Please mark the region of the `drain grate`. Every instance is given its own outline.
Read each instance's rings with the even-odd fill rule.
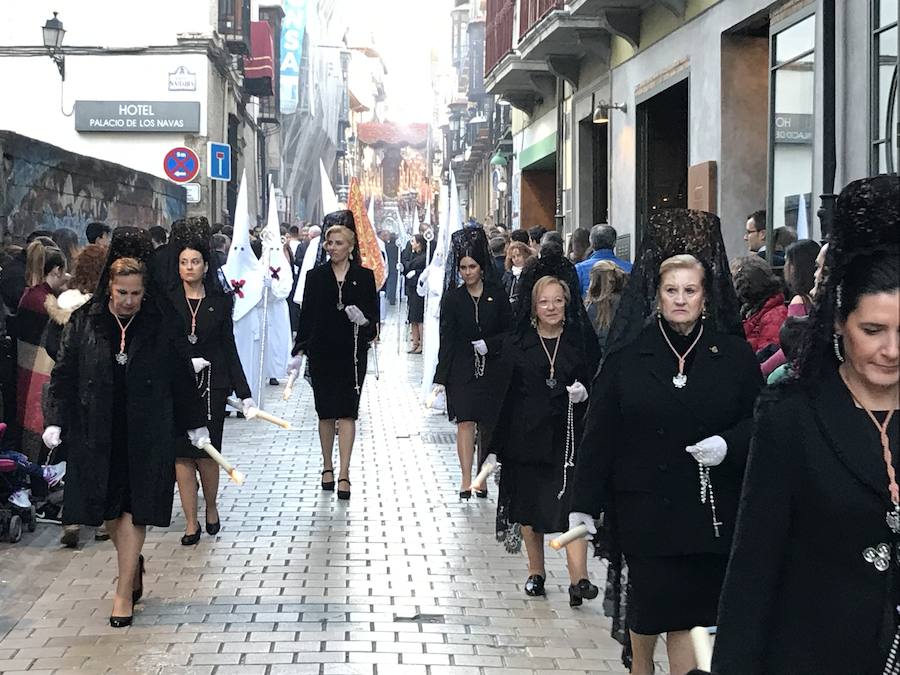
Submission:
[[[438,614],[416,614],[408,617],[397,615],[394,618],[394,622],[399,623],[416,623],[439,624],[445,624],[445,616]]]
[[[420,434],[421,441],[425,444],[446,445],[452,445],[456,443],[456,433],[452,432],[424,432]]]

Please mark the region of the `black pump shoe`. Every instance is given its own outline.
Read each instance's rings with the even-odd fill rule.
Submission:
[[[333,479],[334,473],[333,469],[326,469],[322,471],[322,475],[321,488],[326,491],[334,491],[335,487],[335,482],[334,480],[327,482],[324,479],[324,475],[327,473],[331,473]]]
[[[460,491],[459,494],[459,498],[461,501],[464,500],[470,500],[472,496],[472,490],[467,490],[465,491]]]
[[[543,576],[535,574],[528,577],[526,581],[524,590],[527,596],[535,597],[546,596],[545,587],[545,579]]]
[[[194,533],[189,535],[187,534],[183,535],[181,539],[181,544],[184,546],[190,546],[198,544],[201,537],[202,531],[198,526],[198,530]]]
[[[133,615],[129,616],[112,616],[112,614],[109,618],[109,623],[111,627],[116,628],[122,628],[127,627],[132,625],[133,621]]]
[[[142,598],[143,592],[143,577],[145,569],[145,561],[143,555],[139,555],[138,570],[139,587],[132,590],[132,599],[134,605]]]
[[[584,599],[593,600],[598,596],[599,590],[597,586],[593,584],[587,579],[581,579],[577,584],[569,586],[569,606],[574,607],[581,606]]]
[[[221,529],[221,523],[222,522],[218,521],[214,523],[210,523],[208,520],[206,523],[206,531],[208,535],[214,536],[218,534]]]
[[[474,490],[474,493],[477,498],[482,499],[486,499],[488,496],[488,490],[486,486],[484,489],[478,490]]]
[[[337,495],[338,499],[343,500],[349,500],[351,496],[350,490],[343,490],[337,489]],[[351,486],[349,479],[339,479],[338,484],[342,483],[346,483],[348,487]]]

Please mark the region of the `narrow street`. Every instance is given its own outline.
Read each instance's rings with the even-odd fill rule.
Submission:
[[[145,593],[131,628],[119,630],[108,627],[115,565],[113,544],[87,540],[78,551],[58,547],[58,527],[43,525],[16,545],[0,544],[0,672],[58,673],[331,674],[515,675],[529,673],[625,673],[599,599],[578,609],[569,609],[564,555],[548,550],[547,599],[527,599],[522,590],[527,568],[524,553],[510,556],[493,538],[496,486],[487,501],[457,502],[458,476],[453,427],[444,417],[426,412],[417,397],[422,357],[398,354],[396,312],[390,312],[379,351],[381,378],[376,381],[370,361],[351,476],[353,496],[347,505],[317,488],[321,466],[311,388],[299,384],[290,403],[280,401],[281,388],[268,387],[265,407],[293,422],[292,431],[232,418],[226,422],[225,452],[248,477],[243,487],[224,483],[220,501],[223,529],[215,539],[206,535],[194,549],[180,546],[184,523],[177,501],[172,528],[147,531]],[[597,562],[591,568],[593,580],[602,584],[605,569]]]

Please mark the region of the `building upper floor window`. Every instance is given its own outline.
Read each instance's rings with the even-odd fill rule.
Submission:
[[[898,143],[898,112],[898,33],[898,0],[872,0],[871,5],[872,46],[871,87],[872,94],[871,107],[871,127],[872,149],[870,168],[873,173],[897,173],[900,162]]]

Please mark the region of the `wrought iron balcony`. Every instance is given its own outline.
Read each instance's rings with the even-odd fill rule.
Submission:
[[[218,32],[223,37],[230,52],[234,54],[245,55],[250,55],[251,9],[251,0],[219,0]]]

